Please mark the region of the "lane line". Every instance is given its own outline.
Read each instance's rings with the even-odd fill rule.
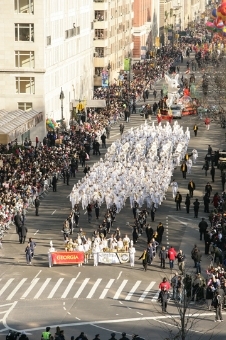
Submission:
[[[75,278],[71,279],[71,280],[68,285],[61,297],[62,299],[67,297],[68,294],[72,287],[74,283],[80,275],[81,273],[80,271]]]
[[[50,299],[52,298],[62,282],[63,282],[64,278],[60,278],[55,285],[51,291],[47,298]]]
[[[7,301],[12,299],[13,297],[24,283],[26,282],[27,278],[23,278],[25,279],[22,279],[19,283],[13,290],[10,295],[6,298]]]
[[[10,278],[12,279],[9,279],[5,285],[4,285],[0,291],[0,297],[10,285],[14,280],[14,278]]]
[[[101,278],[97,279],[97,280],[90,291],[86,298],[90,299],[90,297],[91,299],[96,290],[102,280],[102,278]]]
[[[40,279],[41,278],[37,278],[33,279],[30,285],[26,290],[24,294],[22,295],[21,299],[22,299],[26,298],[31,291]]]
[[[117,281],[120,277],[122,273],[122,271],[121,271],[118,276],[117,279]]]
[[[57,210],[54,210],[51,215],[53,215],[56,211]]]
[[[126,285],[128,281],[129,280],[123,280],[122,284],[120,286],[116,292],[113,298],[114,299],[118,299],[123,289]]]
[[[143,301],[145,299],[149,292],[155,284],[157,282],[152,281],[154,282],[151,282],[142,294],[138,300],[139,301]]]
[[[82,292],[86,285],[90,279],[91,278],[86,278],[83,282],[81,286],[79,288],[77,292],[74,296],[74,298],[78,298]]]
[[[99,298],[100,299],[104,299],[107,293],[111,287],[115,280],[116,279],[110,279],[108,283],[104,289],[102,293]]]
[[[38,299],[42,293],[45,289],[47,285],[48,285],[51,280],[51,278],[47,278],[37,293],[34,297],[34,299]]]
[[[38,276],[42,271],[41,269],[35,276],[31,282],[33,282],[34,279],[38,277]]]
[[[130,300],[132,296],[135,292],[141,283],[141,281],[137,281],[132,288],[126,297],[125,300]]]

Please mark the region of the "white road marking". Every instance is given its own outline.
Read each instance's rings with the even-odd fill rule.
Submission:
[[[136,290],[139,286],[141,282],[142,281],[137,281],[132,288],[126,297],[125,300],[130,300],[132,296]]]
[[[149,292],[155,284],[157,282],[151,282],[149,285],[142,294],[140,298],[139,297],[138,301],[143,301],[145,299]]]
[[[22,279],[19,283],[13,290],[10,295],[5,299],[7,300],[11,300],[13,297],[24,283],[26,282],[27,278],[23,278],[25,279]]]
[[[121,271],[118,276],[117,279],[117,281],[120,277],[122,273],[122,271]]]
[[[69,313],[68,311],[67,314],[71,315],[70,311]]]
[[[37,293],[34,297],[34,299],[38,299],[42,293],[45,289],[47,285],[48,285],[51,280],[51,278],[47,278]]]
[[[74,296],[74,298],[78,298],[82,292],[86,285],[90,279],[91,278],[86,278],[83,282],[79,288],[77,292]]]
[[[78,323],[78,322],[74,323],[70,323],[60,324],[60,326],[62,328],[67,327],[91,325],[92,324],[104,324],[121,323],[130,322],[143,321],[152,320],[154,321],[168,319],[181,318],[181,315],[173,315],[173,316],[169,314],[170,315],[158,316],[160,317],[153,316],[149,317],[145,316],[146,317],[141,317],[122,319],[117,319],[101,320],[91,321],[93,322],[87,321]],[[204,319],[207,316],[215,316],[215,313],[189,313],[191,314],[186,314],[185,316],[193,319],[198,318]],[[30,331],[31,332],[43,330],[43,326],[41,327],[19,330],[22,332],[26,332]],[[48,325],[52,329],[56,328],[59,324]],[[226,312],[221,314],[226,315]]]
[[[81,319],[77,317],[74,318],[80,321]]]
[[[53,215],[56,211],[57,210],[54,210],[51,215]]]
[[[110,279],[108,283],[104,289],[102,293],[99,298],[100,299],[104,299],[107,293],[115,280],[114,279]]]
[[[120,301],[119,302],[120,304],[124,304]]]
[[[62,295],[61,297],[62,299],[67,297],[68,294],[72,287],[74,283],[80,275],[82,273],[80,272],[79,272],[76,277],[76,278],[71,279],[71,280],[68,285],[66,289]]]
[[[92,297],[96,290],[102,280],[100,277],[98,280],[97,278],[97,280],[90,291],[86,298],[92,298]]]
[[[10,279],[9,279],[5,285],[4,285],[0,291],[0,297],[10,285],[14,280],[14,278]]]
[[[67,310],[65,309],[67,308],[63,307],[64,310]]]
[[[142,313],[138,312],[136,313],[142,315],[144,315]]]
[[[35,230],[37,231],[33,234],[36,235],[39,231],[40,230]]]
[[[128,280],[123,280],[122,284],[120,286],[114,296],[113,299],[118,299],[122,291],[126,284],[127,284]]]
[[[35,276],[31,282],[33,282],[34,279],[39,276],[39,275],[42,271],[41,269]]]
[[[48,296],[48,299],[51,299],[54,295],[57,290],[64,279],[65,278],[60,278],[55,285]]]
[[[40,279],[41,278],[34,278],[31,283],[29,287],[27,288],[25,292],[22,296],[21,299],[22,299],[26,298],[31,291]]]
[[[159,292],[158,290],[152,299],[151,302],[156,302],[158,298],[159,294]]]

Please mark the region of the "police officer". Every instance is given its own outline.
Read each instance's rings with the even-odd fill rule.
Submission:
[[[35,199],[34,204],[35,202],[35,208],[36,216],[39,216],[39,209],[40,203],[38,195]]]
[[[45,339],[49,340],[51,335],[50,331],[50,327],[46,327],[46,331],[42,332],[41,340],[47,340]]]

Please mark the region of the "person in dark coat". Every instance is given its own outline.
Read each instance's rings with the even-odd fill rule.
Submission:
[[[215,169],[213,165],[212,166],[210,170],[210,174],[212,178],[212,182],[214,182],[215,174]]]
[[[138,237],[138,230],[136,226],[135,228],[134,226],[132,235],[133,239],[133,242],[134,244],[137,243]]]
[[[52,179],[53,192],[56,192],[57,190],[57,179],[55,173]]]
[[[143,268],[146,272],[147,271],[148,257],[148,251],[145,249],[141,256],[140,255],[139,260],[142,259]]]
[[[147,243],[150,243],[153,237],[153,228],[149,225],[148,225],[145,230],[146,232],[147,239]]]
[[[177,212],[179,208],[180,211],[181,209],[182,195],[181,195],[179,191],[178,191],[175,197],[176,207]]]
[[[164,246],[163,245],[159,253],[159,257],[161,262],[160,267],[163,267],[161,268],[165,269],[165,262],[167,258],[167,252]]]
[[[151,220],[153,223],[155,219],[156,207],[155,209],[155,205],[153,202],[151,209]]]
[[[69,185],[70,173],[68,169],[67,169],[66,173],[66,177],[67,185]]]
[[[36,216],[39,216],[39,211],[40,201],[38,195],[35,199],[34,203],[35,205],[35,212]]]
[[[207,194],[209,198],[210,196],[212,191],[212,187],[209,182],[208,182],[206,186],[205,187],[205,191]]]
[[[165,286],[163,290],[161,290],[160,295],[161,303],[162,307],[162,311],[164,314],[167,310],[167,302],[169,298],[169,293],[166,289]]]
[[[105,148],[106,148],[106,135],[104,134],[101,135],[102,147]]]
[[[222,172],[221,176],[222,190],[224,193],[225,187],[226,177],[225,172]]]
[[[201,223],[200,221],[199,225],[200,241],[202,241],[202,237],[205,233],[208,227],[208,224],[205,220],[205,218],[202,218]]]
[[[28,230],[26,226],[24,225],[22,225],[21,228],[21,242],[19,243],[25,243],[26,237]]]
[[[181,170],[183,178],[186,179],[187,167],[186,163],[184,161],[181,166]]]
[[[14,222],[16,226],[16,230],[17,234],[19,234],[19,230],[22,225],[22,220],[20,212],[17,212],[17,213],[14,218]]]
[[[188,188],[191,199],[193,197],[193,193],[195,189],[195,182],[194,184],[193,180],[190,180],[189,184],[188,182]]]
[[[190,209],[190,197],[188,193],[186,196],[185,202],[186,208],[186,212],[189,213]]]
[[[97,219],[99,219],[100,206],[97,200],[94,205],[95,212],[96,218]]]
[[[205,213],[209,213],[209,209],[210,199],[208,193],[206,192],[203,198],[204,204],[204,211]]]
[[[194,218],[198,218],[198,213],[200,204],[197,198],[193,204],[194,208]]]
[[[162,242],[162,238],[164,231],[164,227],[162,223],[160,222],[157,227],[157,232],[158,236],[157,241],[159,244]]]
[[[205,176],[207,176],[207,172],[209,169],[209,162],[206,160],[204,164],[202,169],[206,170],[205,171]]]

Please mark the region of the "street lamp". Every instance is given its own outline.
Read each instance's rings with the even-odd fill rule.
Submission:
[[[62,86],[61,88],[60,97],[59,98],[61,101],[61,118],[63,124],[63,103],[64,97],[65,99],[64,93],[62,89]]]

